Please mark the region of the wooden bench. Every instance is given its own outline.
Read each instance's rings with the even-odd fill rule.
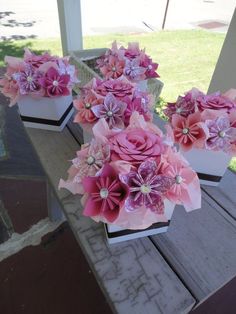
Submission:
[[[172,314],[187,313],[200,301],[204,299],[218,289],[236,274],[236,185],[235,174],[228,170],[219,187],[202,187],[202,193],[203,200],[201,209],[188,213],[180,206],[176,207],[168,232],[164,234],[125,242],[109,246],[106,242],[103,225],[83,216],[79,196],[74,196],[64,189],[58,191],[58,183],[60,178],[66,178],[66,172],[70,165],[70,161],[80,147],[79,139],[80,135],[78,128],[71,120],[62,133],[27,128],[27,132],[46,172],[53,188],[58,202],[54,207],[61,208],[67,219],[106,297],[114,311],[118,313],[152,314],[156,313]]]

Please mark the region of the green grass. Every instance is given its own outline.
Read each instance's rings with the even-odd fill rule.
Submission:
[[[118,43],[126,45],[129,41],[138,41],[141,47],[146,47],[146,52],[152,56],[153,60],[159,63],[159,72],[161,79],[164,83],[164,87],[161,96],[166,101],[174,101],[180,93],[182,94],[194,86],[206,92],[214,70],[225,36],[224,34],[216,33],[200,30],[188,30],[186,31],[165,31],[145,34],[123,35],[118,34],[97,36],[86,36],[84,39],[84,48],[91,48],[110,47],[112,42],[116,39]],[[49,49],[53,54],[62,55],[60,39],[35,39],[28,40],[4,42],[0,42],[0,67],[4,64],[3,60],[5,55],[9,55],[22,56],[24,47],[28,47],[37,52],[41,52]],[[231,168],[236,170],[236,158],[231,163]]]

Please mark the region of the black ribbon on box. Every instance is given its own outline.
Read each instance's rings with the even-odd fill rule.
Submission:
[[[22,121],[35,123],[51,125],[60,126],[63,122],[73,107],[73,103],[70,104],[70,105],[59,120],[55,120],[40,118],[25,116],[20,115]]]
[[[203,173],[199,173],[199,171],[197,174],[200,180],[210,181],[215,182],[220,182],[220,179],[221,181],[222,176],[217,176]]]
[[[167,222],[160,222],[156,223],[145,229],[132,230],[128,229],[120,230],[121,231],[109,232],[108,229],[107,224],[105,224],[106,231],[108,238],[114,238],[119,237],[136,233],[148,230],[156,229],[158,228],[165,227],[169,226],[170,222],[170,220]]]

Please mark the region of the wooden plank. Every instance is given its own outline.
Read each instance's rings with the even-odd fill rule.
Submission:
[[[32,146],[30,143],[21,120],[17,111],[17,106],[10,108],[6,105],[6,98],[0,94],[0,108],[1,113],[0,117],[1,137],[1,141],[4,148],[2,152],[2,158],[0,158],[0,177],[8,177],[12,176],[31,177],[45,179],[45,174],[40,164]]]
[[[151,314],[163,313],[167,314],[180,313],[187,313],[194,304],[195,300],[181,282],[162,257],[151,241],[147,238],[123,243],[111,246],[108,246],[104,234],[103,225],[95,223],[90,219],[82,216],[80,201],[79,196],[74,196],[65,190],[57,190],[59,178],[66,177],[66,170],[70,164],[66,161],[74,157],[78,144],[66,128],[62,133],[27,129],[31,139],[47,173],[63,206],[65,214],[77,239],[85,253],[97,279],[114,310],[120,313],[144,313]]]
[[[236,173],[233,172],[229,170],[227,170],[218,187],[202,186],[202,189],[211,197],[235,219],[236,219]]]
[[[179,275],[190,289],[193,295],[199,300],[203,299],[213,291],[217,289],[236,274],[236,222],[219,206],[207,195],[203,191],[202,209],[197,210],[187,214],[181,206],[177,207],[172,218],[171,224],[167,233],[152,237],[154,242],[174,268]]]

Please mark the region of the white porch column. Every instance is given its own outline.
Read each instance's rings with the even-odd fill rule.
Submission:
[[[223,92],[231,88],[236,88],[236,9],[235,9],[225,40],[218,60],[209,86],[208,93],[211,93],[219,90],[219,91]]]
[[[78,50],[83,49],[82,27],[81,18],[81,9],[80,0],[57,0],[59,17],[62,47],[63,51],[63,55],[67,55],[69,51],[74,51]]]

